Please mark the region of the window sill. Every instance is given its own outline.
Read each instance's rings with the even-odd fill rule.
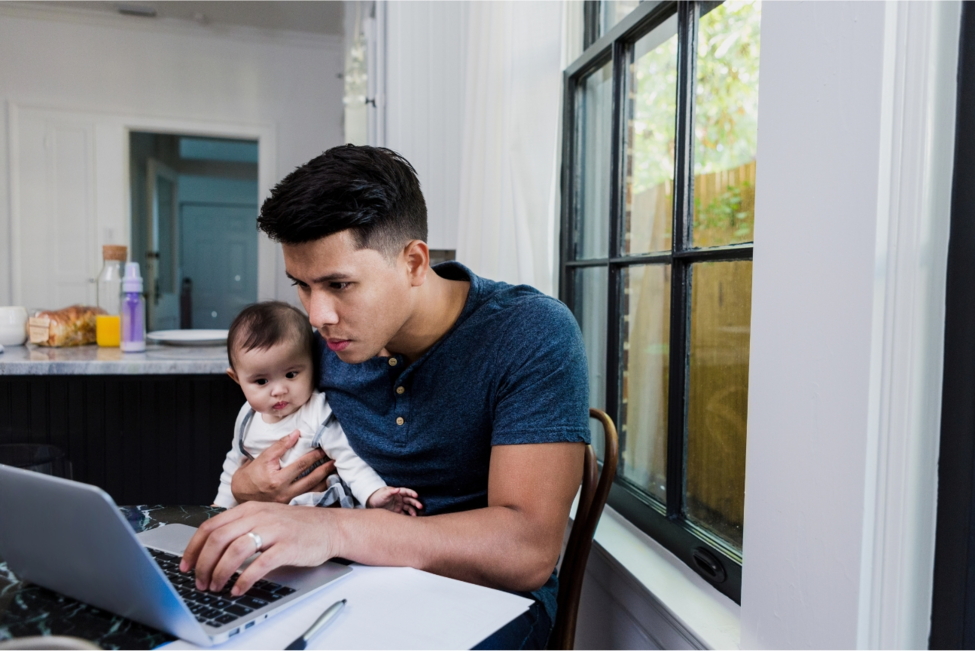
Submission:
[[[740,647],[740,606],[719,592],[677,558],[607,505],[594,535],[595,547],[613,564],[617,564],[648,592],[655,608],[677,628],[682,629],[702,645],[714,649],[736,649]]]

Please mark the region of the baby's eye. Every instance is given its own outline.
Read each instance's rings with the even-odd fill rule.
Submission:
[[[293,379],[298,376],[298,371],[291,371],[286,374],[286,378],[289,379]]]
[[[254,381],[254,383],[260,386],[267,384],[268,380],[261,378],[263,379],[258,379]]]

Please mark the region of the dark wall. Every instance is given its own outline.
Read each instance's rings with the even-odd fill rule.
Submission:
[[[222,462],[231,444],[235,418],[245,398],[236,384],[224,375],[167,376],[52,376],[0,376],[0,443],[49,443],[63,449],[73,466],[74,479],[102,487],[120,504],[210,504],[216,494]]]
[[[940,446],[937,526],[930,648],[975,648],[975,489],[975,6],[970,2],[963,3],[955,152],[947,278],[942,428]]]

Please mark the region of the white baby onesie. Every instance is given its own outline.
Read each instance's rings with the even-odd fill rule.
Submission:
[[[247,457],[241,450],[240,440],[243,435],[243,448],[254,458],[271,445],[297,429],[300,433],[299,441],[281,457],[282,468],[313,449],[314,438],[326,423],[318,444],[334,462],[338,474],[350,487],[354,497],[361,505],[365,505],[369,496],[378,489],[387,486],[382,478],[360,457],[353,451],[343,430],[337,419],[332,416],[332,410],[323,393],[315,391],[307,402],[293,414],[275,423],[265,423],[260,413],[253,413],[241,432],[242,425],[252,409],[246,402],[242,407],[235,422],[232,446],[224,461],[218,492],[214,502],[218,506],[229,508],[238,505],[231,491],[232,476]],[[323,493],[306,493],[293,499],[291,504],[316,505]]]

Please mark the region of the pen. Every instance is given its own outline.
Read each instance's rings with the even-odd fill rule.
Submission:
[[[300,636],[285,648],[287,650],[301,650],[305,649],[308,641],[337,616],[346,603],[346,599],[342,599],[327,608],[304,634]]]

